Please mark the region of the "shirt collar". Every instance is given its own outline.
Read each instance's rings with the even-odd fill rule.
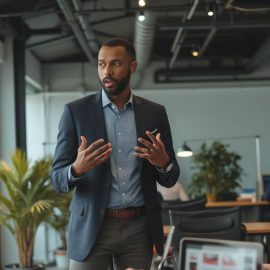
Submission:
[[[104,109],[107,105],[112,104],[113,104],[111,100],[108,97],[105,91],[104,90],[103,88],[102,91],[102,106]],[[131,93],[129,100],[127,102],[124,107],[126,108],[129,103],[133,109],[133,94]]]

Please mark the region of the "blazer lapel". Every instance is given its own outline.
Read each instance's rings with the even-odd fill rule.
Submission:
[[[134,95],[133,97],[134,111],[136,125],[137,137],[145,137],[146,125],[146,113],[144,109],[144,105],[142,100],[138,97]]]
[[[92,103],[90,107],[91,112],[90,113],[91,117],[95,127],[95,129],[97,136],[98,139],[103,138],[106,142],[107,140],[107,134],[105,125],[105,121],[104,116],[102,104],[101,91],[95,95]]]
[[[97,133],[97,139],[104,139],[107,144],[107,134],[105,125],[105,121],[104,116],[102,104],[102,98],[101,91],[95,95],[91,105],[90,108],[90,114],[95,127],[96,135]],[[106,172],[111,172],[110,163],[110,159],[108,159],[105,163],[105,165],[107,168]],[[109,177],[107,178],[105,178],[109,181],[111,178]],[[110,186],[109,182],[106,183]]]

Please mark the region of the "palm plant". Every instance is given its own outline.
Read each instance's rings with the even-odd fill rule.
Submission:
[[[0,196],[0,223],[8,229],[14,236],[17,244],[19,255],[19,267],[23,268],[28,267],[33,267],[33,252],[35,236],[37,229],[42,222],[47,221],[52,213],[54,204],[58,199],[58,194],[52,189],[49,178],[51,166],[51,160],[46,158],[35,161],[33,166],[27,158],[25,153],[22,150],[18,149],[11,155],[12,164],[10,165],[4,161],[0,161],[0,182],[2,182],[5,189]]]

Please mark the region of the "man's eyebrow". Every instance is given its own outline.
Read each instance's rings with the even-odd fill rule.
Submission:
[[[113,62],[117,61],[121,62],[124,60],[120,58],[117,58],[109,60],[109,62]],[[98,62],[103,62],[107,60],[104,59],[98,59]]]

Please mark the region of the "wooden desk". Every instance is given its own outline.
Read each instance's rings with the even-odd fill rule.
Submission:
[[[256,202],[247,201],[241,200],[243,201],[225,201],[207,202],[206,206],[207,208],[224,207],[235,207],[237,206],[241,208],[241,218],[242,222],[256,222],[261,220],[265,216],[266,210],[267,212],[270,207],[270,201],[254,201]]]
[[[270,201],[256,201],[254,202],[242,200],[243,201],[219,201],[207,202],[206,207],[226,207],[243,206],[249,207],[260,206],[270,206]]]
[[[247,232],[247,234],[264,234],[262,235],[270,234],[270,222],[243,222],[244,226],[245,225]]]
[[[265,235],[270,234],[270,222],[243,222],[246,228],[246,233],[250,235],[260,235],[258,234]],[[164,235],[167,236],[171,228],[171,225],[164,225],[163,227]]]

